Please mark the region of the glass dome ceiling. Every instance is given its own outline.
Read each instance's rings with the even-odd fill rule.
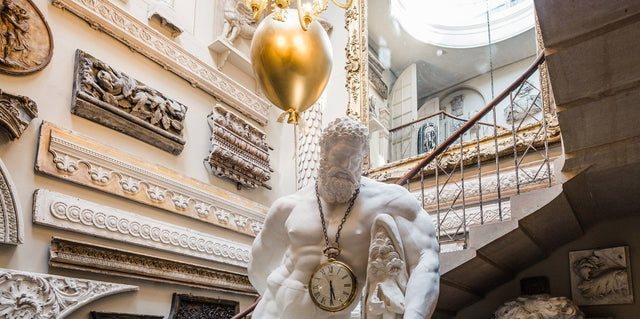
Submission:
[[[401,25],[404,30],[419,41],[443,47],[456,48],[470,48],[484,46],[489,43],[487,20],[487,11],[490,19],[491,33],[491,42],[495,43],[520,34],[534,27],[533,0],[394,0],[390,0],[391,16]]]

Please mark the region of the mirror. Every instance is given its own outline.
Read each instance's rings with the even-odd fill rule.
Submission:
[[[347,49],[347,86],[350,96],[348,113],[356,116],[369,126],[371,139],[371,151],[369,159],[369,170],[392,165],[396,162],[424,156],[454,132],[515,80],[535,59],[537,52],[533,6],[533,0],[461,0],[449,1],[427,0],[357,0],[346,13],[349,38]],[[498,125],[508,129],[518,114],[509,114],[509,108],[497,106],[496,119]],[[493,126],[481,125],[469,134],[477,135],[493,134]],[[514,99],[530,99],[525,88]],[[487,118],[484,122],[493,123],[493,118]]]

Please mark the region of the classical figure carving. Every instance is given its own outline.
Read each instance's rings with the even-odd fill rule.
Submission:
[[[51,33],[47,24],[42,15],[34,4],[29,0],[3,0],[0,4],[0,71],[11,74],[21,75],[31,73],[39,70],[46,66],[50,60],[52,54],[53,42],[51,38]]]
[[[181,294],[173,294],[171,311],[168,317],[170,319],[230,319],[239,311],[239,304],[237,301],[225,300],[218,298],[209,298],[201,296],[197,296]]]
[[[136,286],[89,280],[7,269],[0,269],[0,318],[27,318],[60,319],[64,318],[77,309],[99,298],[118,293],[138,290]]]
[[[55,267],[93,272],[102,274],[136,278],[208,289],[218,291],[255,296],[256,294],[246,275],[184,262],[152,256],[114,248],[54,237],[51,239],[49,265]]]
[[[224,22],[222,35],[228,42],[233,43],[237,37],[250,40],[253,36],[257,27],[257,21],[253,18],[251,9],[246,6],[242,0],[224,0]]]
[[[572,291],[573,298],[576,303],[580,305],[621,304],[633,303],[633,291],[631,287],[631,279],[628,270],[628,247],[622,247],[608,248],[604,249],[570,252]]]
[[[270,105],[267,100],[258,96],[252,89],[243,87],[223,72],[196,57],[178,43],[173,41],[166,41],[166,37],[143,22],[134,17],[116,4],[109,0],[51,0],[53,6],[64,9],[76,15],[92,26],[102,31],[128,46],[132,50],[138,52],[168,70],[181,77],[192,85],[221,100],[262,125],[267,124]]]
[[[565,297],[552,297],[547,294],[529,295],[519,297],[514,300],[507,302],[496,310],[492,318],[499,319],[527,318],[546,319],[585,319],[584,315],[574,303],[569,299]]]
[[[8,132],[11,139],[16,139],[20,137],[27,127],[33,118],[37,117],[38,113],[37,106],[35,102],[27,97],[23,96],[9,94],[0,90],[0,123],[6,130]]]
[[[15,187],[7,169],[0,158],[0,226],[0,243],[16,245],[23,243],[24,231],[24,227],[22,217],[22,212]]]
[[[360,175],[364,158],[368,151],[368,130],[352,117],[338,118],[327,126],[321,140],[322,156],[316,184],[305,187],[293,194],[276,200],[267,215],[263,231],[257,236],[252,249],[252,259],[248,267],[250,281],[263,297],[252,315],[256,319],[327,318],[349,318],[357,303],[351,301],[361,294],[365,285],[375,292],[363,307],[394,313],[403,313],[402,318],[415,319],[428,317],[433,313],[439,290],[439,271],[438,246],[433,225],[429,217],[410,194],[403,187],[375,182]],[[398,231],[378,235],[375,218],[384,214],[397,226]],[[403,245],[393,244],[400,259],[393,261],[394,254],[390,253],[384,236],[394,234]],[[371,264],[370,275],[367,274],[370,248],[372,261],[384,260],[384,265]],[[379,274],[378,267],[390,267],[394,270],[389,276]],[[374,298],[394,295],[394,301],[381,301]],[[402,291],[403,284],[401,278],[406,270],[406,291]],[[381,239],[383,246],[375,241]],[[371,228],[375,234],[372,239]]]
[[[84,117],[134,137],[176,155],[182,151],[185,141],[182,137],[183,124],[187,107],[152,88],[117,70],[103,62],[82,51],[77,50],[76,55],[74,90],[74,96],[72,110],[74,114]]]
[[[254,188],[260,186],[264,186],[271,177],[271,169],[269,163],[269,147],[266,142],[266,137],[265,133],[218,104],[209,115],[207,119],[212,131],[211,142],[209,150],[211,154],[204,160],[216,175],[228,178],[247,187]]]

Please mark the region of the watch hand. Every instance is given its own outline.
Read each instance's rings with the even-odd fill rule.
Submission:
[[[331,280],[329,281],[330,285],[330,304],[333,305],[333,300],[335,297],[335,295],[334,290],[332,285],[332,281]]]

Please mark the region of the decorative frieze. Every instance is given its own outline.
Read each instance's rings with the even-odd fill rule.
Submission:
[[[57,127],[47,122],[42,123],[35,170],[59,178],[145,204],[199,220],[251,236],[255,236],[262,228],[267,207],[216,187],[182,175],[177,172],[158,165],[151,164],[146,160],[124,154],[115,149]]]
[[[225,300],[218,298],[212,298],[201,296],[195,296],[191,295],[174,293],[172,300],[172,304],[170,313],[168,317],[170,319],[229,319],[239,312],[239,301]]]
[[[266,142],[266,134],[249,123],[218,104],[209,115],[207,119],[212,131],[209,156],[204,160],[215,174],[228,178],[247,187],[254,188],[260,186],[264,186],[271,177],[271,169],[269,163],[269,147]]]
[[[34,194],[33,217],[34,223],[77,232],[171,252],[246,268],[250,255],[250,246],[238,243],[183,227],[159,221],[133,213],[127,212],[66,195],[46,190],[38,189]]]
[[[0,316],[6,318],[62,319],[81,307],[103,297],[123,292],[139,290],[137,286],[128,285],[59,276],[0,268]]]
[[[23,75],[32,73],[40,70],[46,66],[51,59],[53,51],[53,42],[50,29],[44,17],[35,5],[31,0],[3,0],[0,4],[0,72],[16,75]]]
[[[347,114],[358,118],[364,125],[368,127],[369,118],[368,111],[368,62],[366,39],[368,35],[366,15],[367,9],[366,1],[362,0],[354,0],[351,6],[346,10],[345,17],[345,27],[348,33],[347,43],[345,48],[346,56],[346,86],[349,97],[347,108]]]
[[[209,94],[220,99],[229,105],[262,125],[267,123],[270,104],[264,99],[259,97],[251,90],[241,85],[216,68],[207,64],[189,52],[184,48],[135,18],[108,0],[52,0],[52,4],[57,7],[68,10],[86,21],[94,28],[101,30],[172,72]]]
[[[0,160],[0,236],[0,243],[17,245],[23,243],[24,231],[23,227],[22,212],[15,187],[6,167],[0,157]]]
[[[7,93],[0,90],[0,124],[8,132],[11,139],[19,139],[29,124],[38,114],[37,106],[35,102],[27,97]]]
[[[83,51],[77,49],[75,63],[72,108],[72,113],[126,134],[171,153],[177,155],[183,150],[185,142],[182,135],[187,107],[152,88],[123,73]]]
[[[249,281],[247,275],[240,274],[203,266],[114,248],[54,237],[51,239],[49,266],[93,272],[102,274],[129,277],[167,283],[183,285],[239,294],[257,296],[256,292]]]

